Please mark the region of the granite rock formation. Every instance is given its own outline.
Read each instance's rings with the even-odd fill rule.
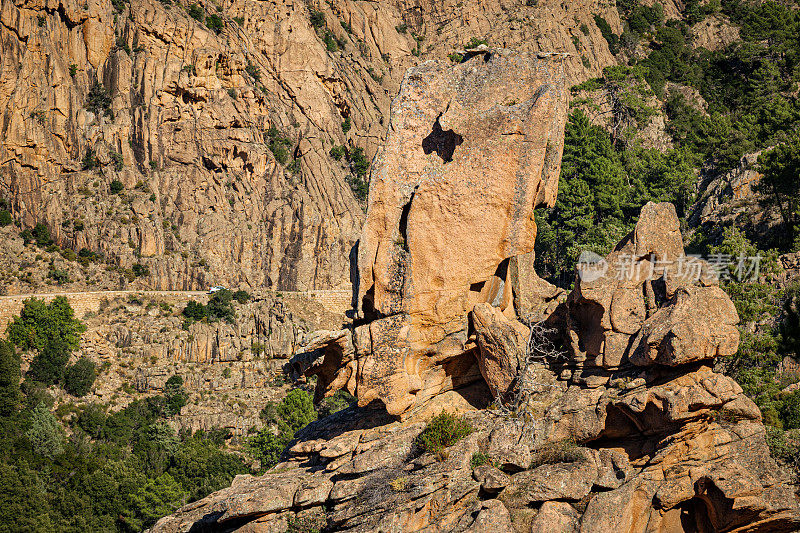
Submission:
[[[310,425],[299,434],[280,465],[260,477],[238,476],[232,486],[183,508],[155,524],[153,532],[240,530],[245,531],[282,531],[301,520],[327,527],[329,531],[524,532],[530,531],[651,533],[656,532],[792,532],[800,527],[799,505],[786,476],[770,457],[759,410],[732,379],[712,371],[713,358],[731,354],[738,341],[736,312],[701,264],[691,277],[676,268],[684,256],[673,207],[668,204],[647,204],[634,231],[604,260],[581,265],[576,283],[562,309],[531,328],[530,342],[521,346],[512,319],[486,303],[474,306],[484,341],[480,353],[506,369],[517,367],[518,395],[525,400],[514,404],[514,411],[473,408],[489,395],[482,383],[439,395],[401,422],[376,405],[346,410]],[[420,453],[413,444],[428,417],[442,408],[463,412],[475,431],[442,453]],[[617,259],[628,252],[633,274],[621,276]],[[536,354],[560,339],[562,348],[542,359]]]
[[[140,262],[150,269],[144,284],[149,288],[184,290],[219,284],[292,290],[339,287],[348,282],[348,256],[364,221],[362,208],[348,185],[355,171],[348,160],[360,147],[369,161],[386,135],[388,109],[406,69],[429,58],[443,59],[473,37],[530,51],[551,50],[570,53],[564,65],[570,84],[589,78],[616,61],[592,16],[600,13],[618,35],[623,29],[616,9],[597,0],[578,4],[544,0],[530,4],[524,0],[423,2],[357,1],[318,2],[233,0],[216,1],[98,0],[7,0],[0,5],[0,137],[0,196],[11,204],[13,216],[25,229],[44,222],[59,247],[101,253],[108,264],[126,270]],[[324,25],[312,26],[312,10],[324,15]],[[346,147],[345,157],[333,158],[331,148]],[[109,192],[116,181],[124,185],[123,195]]]
[[[529,313],[519,295],[524,290],[530,301],[546,284],[537,278],[518,275],[530,269],[536,232],[534,207],[555,203],[566,116],[566,94],[561,56],[536,56],[483,47],[468,54],[459,65],[431,61],[409,70],[393,104],[386,144],[376,157],[371,178],[368,214],[358,247],[358,274],[354,289],[360,323],[353,332],[342,332],[339,337],[352,335],[352,340],[333,342],[305,372],[318,374],[318,397],[345,386],[364,405],[380,398],[390,414],[402,414],[437,394],[481,378],[475,364],[476,342],[467,315],[477,303],[492,303],[508,317]],[[307,349],[322,347],[328,341],[317,338]],[[552,299],[558,292],[546,287],[545,296]]]

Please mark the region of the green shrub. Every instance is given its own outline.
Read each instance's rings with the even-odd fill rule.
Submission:
[[[333,146],[330,151],[329,153],[331,157],[337,161],[341,160],[342,158],[345,154],[345,147],[343,146]]]
[[[115,170],[120,171],[124,168],[124,160],[122,154],[112,150],[109,154],[115,169]]]
[[[32,235],[37,245],[37,246],[44,247],[49,245],[53,242],[48,228],[45,224],[40,222],[36,224],[32,231]]]
[[[271,126],[268,130],[267,134],[268,138],[268,146],[276,160],[282,165],[285,165],[288,159],[288,153],[285,147],[291,146],[292,142],[289,138],[284,136],[275,126]]]
[[[346,391],[341,389],[336,391],[333,395],[322,400],[317,407],[317,410],[319,418],[323,418],[330,415],[347,408],[356,404],[357,400],[350,394]]]
[[[38,404],[31,414],[30,429],[25,433],[32,446],[34,451],[38,454],[51,459],[63,452],[65,437],[64,432],[52,412],[42,404]]]
[[[14,348],[13,344],[0,340],[0,417],[4,417],[9,416],[15,412],[21,400],[20,387],[20,357]]]
[[[351,120],[349,116],[347,116],[342,123],[342,132],[346,134],[351,128]]]
[[[203,22],[205,16],[205,12],[202,7],[195,3],[192,4],[187,7],[187,14],[192,18],[201,22]]]
[[[800,184],[798,178],[800,174],[800,134],[794,133],[783,143],[763,152],[758,159],[758,169],[763,175],[754,188],[761,194],[760,201],[766,208],[772,208],[780,215],[783,232],[786,237],[778,244],[786,251],[800,251],[800,199]]]
[[[288,152],[284,147],[280,146],[270,146],[270,150],[271,150],[275,158],[281,165],[285,165],[288,159]]]
[[[530,468],[532,469],[545,464],[570,463],[581,461],[584,457],[576,443],[570,439],[564,440],[548,443],[543,446],[533,450]]]
[[[786,432],[778,428],[766,426],[766,441],[769,447],[771,455],[780,463],[794,469],[796,473],[800,473],[800,442],[796,439],[789,438]]]
[[[74,63],[70,65],[69,69],[69,73],[72,78],[73,78],[76,76],[77,72],[77,64],[74,64]]]
[[[781,413],[782,422],[785,429],[800,429],[800,389],[787,395],[783,399]]]
[[[127,43],[127,42],[123,36],[119,36],[116,41],[116,49],[121,50],[125,51],[129,56],[131,54],[131,50]]]
[[[144,277],[150,275],[149,267],[140,263],[135,263],[132,267],[133,274],[137,277]]]
[[[607,42],[611,53],[616,55],[619,50],[619,37],[615,34],[613,32],[609,23],[600,15],[598,14],[594,16],[595,22],[601,33]]]
[[[346,180],[351,189],[355,198],[361,201],[366,200],[368,195],[368,185],[363,179],[358,176],[354,175],[348,175]]]
[[[327,520],[323,512],[318,511],[317,513],[303,516],[294,516],[289,518],[287,522],[287,528],[286,533],[319,533],[324,530],[327,523]]]
[[[416,445],[422,450],[426,452],[436,453],[440,452],[445,448],[451,446],[474,431],[471,425],[462,417],[443,411],[428,423],[416,440]]]
[[[82,397],[89,393],[96,378],[96,367],[94,362],[90,359],[86,357],[81,357],[76,363],[66,368],[64,375],[64,389],[70,394],[76,397]]]
[[[300,159],[293,159],[290,163],[286,165],[285,169],[293,174],[300,174],[301,172],[301,166]]]
[[[350,163],[350,167],[359,178],[364,179],[369,169],[370,164],[365,157],[363,148],[359,147],[355,147],[349,154]]]
[[[246,304],[250,299],[250,295],[246,290],[239,289],[233,293],[232,298],[240,304]]]
[[[13,221],[11,213],[6,209],[2,209],[0,212],[0,226],[4,227],[10,225]]]
[[[190,319],[198,321],[201,320],[207,316],[207,309],[204,305],[192,300],[187,303],[182,312],[183,316]]]
[[[207,307],[208,313],[208,317],[213,320],[224,320],[230,323],[234,323],[236,314],[231,302],[233,298],[233,292],[227,289],[223,289],[214,293],[209,300]]]
[[[60,252],[63,258],[69,261],[76,261],[77,259],[77,255],[72,249],[66,248],[67,249],[62,249]]]
[[[211,14],[206,17],[205,23],[207,27],[216,33],[216,34],[220,34],[224,27],[224,23],[221,17],[216,14]]]
[[[124,186],[121,181],[115,179],[110,183],[109,188],[109,193],[112,194],[117,194],[121,192],[124,188]]]
[[[28,371],[28,375],[34,380],[49,385],[59,384],[62,381],[71,350],[63,339],[54,338],[48,340],[44,346],[34,357]]]
[[[267,425],[257,434],[248,441],[248,448],[252,455],[261,461],[261,469],[265,470],[277,463],[283,450],[294,437],[297,432],[318,417],[314,408],[312,395],[301,389],[292,389],[284,399],[277,403],[269,401],[260,414]]]
[[[326,25],[325,15],[321,11],[317,11],[312,9],[310,11],[310,22],[312,26],[316,29],[320,29]]]
[[[48,272],[48,277],[53,280],[58,284],[62,284],[69,283],[70,279],[69,273],[66,270],[54,268],[51,268]]]
[[[165,405],[166,412],[170,415],[180,414],[181,408],[187,404],[188,396],[183,387],[184,381],[182,377],[176,374],[172,376],[166,381],[164,389]]]
[[[248,74],[253,78],[257,84],[260,80],[260,68],[256,65],[248,61],[245,69]]]
[[[469,42],[464,45],[465,49],[472,49],[476,48],[481,45],[488,45],[488,43],[486,39],[479,39],[475,37],[473,37]]]
[[[161,517],[169,514],[182,505],[187,499],[189,495],[170,474],[165,473],[158,477],[149,480],[130,495],[130,499],[126,513],[119,518],[126,525],[126,529],[137,531],[143,531],[153,524]]]
[[[262,343],[257,342],[253,342],[251,345],[251,350],[254,355],[254,356],[259,357],[265,350],[265,345]]]
[[[101,255],[87,248],[81,248],[78,253],[78,261],[82,264],[87,264],[90,262],[96,262],[102,259]],[[81,230],[83,227],[81,224]]]
[[[90,88],[85,105],[88,110],[98,115],[102,115],[110,110],[111,102],[111,98],[108,92],[102,84],[95,82],[95,84]]]
[[[338,51],[339,47],[334,35],[330,30],[325,30],[322,36],[323,43],[324,43],[328,52],[334,52]]]
[[[488,455],[482,452],[476,452],[471,456],[470,465],[474,469],[485,464],[491,464],[491,460]]]
[[[82,160],[82,170],[92,170],[99,167],[100,163],[96,157],[94,150],[90,147],[87,147]]]

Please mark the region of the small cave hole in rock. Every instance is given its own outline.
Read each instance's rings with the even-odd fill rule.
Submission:
[[[451,161],[456,147],[463,142],[463,137],[452,130],[443,130],[439,121],[439,117],[437,117],[431,132],[422,142],[423,151],[427,155],[435,151],[441,158],[445,164]]]

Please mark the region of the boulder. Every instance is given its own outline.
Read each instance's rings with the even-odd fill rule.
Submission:
[[[488,500],[483,502],[482,509],[480,510],[470,531],[477,533],[512,533],[515,531],[508,511],[499,500]]]
[[[473,476],[481,485],[481,489],[489,493],[497,493],[507,486],[510,482],[510,478],[508,475],[491,465],[482,465],[473,470]]]
[[[478,363],[481,373],[494,397],[504,398],[512,391],[512,387],[525,361],[529,329],[519,322],[506,317],[501,310],[486,303],[476,304],[470,316],[476,332],[477,342],[479,348]]]
[[[578,533],[580,525],[580,517],[577,511],[569,503],[553,501],[555,502],[544,502],[532,523],[530,533],[549,533],[553,532],[566,533]]]
[[[590,493],[598,475],[598,466],[594,454],[585,449],[581,458],[572,462],[562,462],[551,464],[544,464],[533,469],[518,473],[513,476],[511,484],[501,493],[501,498],[506,497],[533,504],[553,500],[563,500],[576,501],[580,500]]]
[[[738,348],[739,334],[736,325],[739,321],[737,312],[732,302],[725,292],[718,287],[683,287],[677,290],[669,304],[660,309],[644,322],[633,341],[633,349],[629,360],[638,367],[654,364],[673,366],[735,354]]]
[[[715,272],[705,261],[685,255],[677,216],[671,204],[650,202],[643,207],[634,231],[615,247],[609,255],[599,260],[579,263],[577,284],[566,300],[567,315],[565,341],[573,361],[586,368],[618,369],[633,362],[640,366],[659,364],[673,366],[735,353],[738,346],[738,317],[732,302],[719,287]]]

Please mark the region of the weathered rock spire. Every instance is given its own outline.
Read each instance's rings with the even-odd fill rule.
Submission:
[[[557,190],[568,96],[560,57],[540,57],[501,50],[480,50],[460,64],[430,61],[408,71],[392,107],[388,136],[373,165],[367,217],[358,250],[357,313],[363,324],[356,327],[346,349],[335,348],[311,371],[319,374],[319,394],[328,394],[345,385],[363,405],[380,398],[391,414],[400,414],[436,394],[480,378],[467,316],[476,303],[488,302],[500,307],[509,318],[517,315],[523,302],[518,296],[526,291],[516,273],[530,268],[536,233],[534,207],[554,204]]]

